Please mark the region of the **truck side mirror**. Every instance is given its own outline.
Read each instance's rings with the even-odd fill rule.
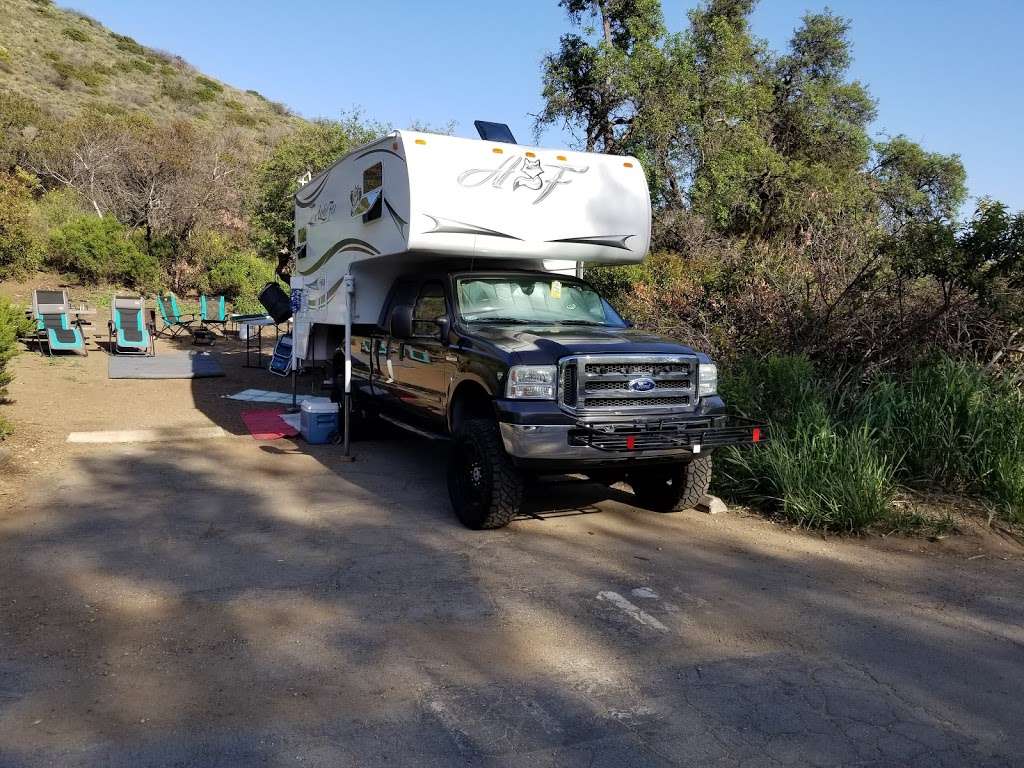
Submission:
[[[450,328],[451,325],[449,317],[445,315],[437,318],[435,322],[436,322],[438,329],[438,336],[441,342],[446,345],[448,344]]]
[[[393,337],[407,339],[412,337],[413,323],[413,306],[408,304],[398,304],[391,311],[389,326],[389,334]]]

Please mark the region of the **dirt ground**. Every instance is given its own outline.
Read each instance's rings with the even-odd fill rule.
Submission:
[[[445,453],[435,445],[390,430],[356,446],[357,462],[342,463],[337,448],[286,440],[260,442],[246,435],[240,415],[249,405],[221,397],[250,387],[286,390],[286,381],[241,366],[245,355],[235,340],[215,345],[227,371],[225,378],[163,381],[107,380],[105,355],[92,341],[88,358],[21,355],[5,414],[18,429],[0,459],[0,765],[7,766],[770,766],[781,765],[1008,766],[1024,764],[1024,560],[1018,543],[976,530],[940,539],[827,538],[787,529],[747,513],[659,515],[633,507],[628,493],[583,482],[541,483],[530,490],[528,514],[503,531],[479,533],[460,528],[449,510],[444,485]],[[113,444],[68,444],[69,432],[153,428],[172,430],[220,426],[228,435],[207,440]]]

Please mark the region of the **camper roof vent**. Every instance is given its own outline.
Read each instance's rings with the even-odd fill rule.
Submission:
[[[508,125],[507,124],[476,120],[474,124],[482,140],[515,144],[517,143]]]

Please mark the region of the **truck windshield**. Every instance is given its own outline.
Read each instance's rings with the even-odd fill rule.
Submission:
[[[608,303],[596,292],[584,283],[566,278],[530,276],[509,276],[477,277],[458,278],[457,285],[458,306],[461,319],[471,323],[553,324],[625,327],[625,323]]]

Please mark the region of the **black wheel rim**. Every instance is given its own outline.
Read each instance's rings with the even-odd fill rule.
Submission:
[[[483,505],[487,492],[486,471],[484,464],[475,453],[464,445],[457,454],[456,483],[458,494],[465,508],[472,510],[477,510]]]

